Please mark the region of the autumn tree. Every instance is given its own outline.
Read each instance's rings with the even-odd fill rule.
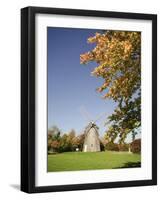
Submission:
[[[60,129],[56,126],[51,127],[48,131],[48,136],[52,136],[50,137],[54,140],[59,140],[60,138],[61,133]]]
[[[59,151],[60,143],[59,141],[55,140],[54,139],[51,143],[51,146],[52,150],[56,152]]]
[[[48,131],[48,151],[55,152],[57,152],[60,146],[61,135],[61,131],[60,130],[57,126],[55,126],[51,127]]]
[[[63,134],[61,138],[60,145],[60,152],[64,152],[69,151],[69,146],[67,141],[68,137],[68,135],[67,134]]]
[[[112,142],[116,137],[120,136],[120,144],[124,141],[127,135],[132,132],[136,132],[136,130],[141,124],[141,32],[123,31],[104,31],[101,33],[97,33],[93,36],[88,38],[88,43],[95,43],[96,45],[94,49],[81,55],[80,56],[80,61],[82,64],[86,64],[91,61],[95,61],[99,66],[95,67],[91,73],[95,76],[103,79],[104,81],[102,85],[97,89],[98,92],[103,93],[103,98],[107,99],[111,99],[118,103],[118,105],[113,113],[108,119],[110,126],[107,131],[107,135],[111,138]]]
[[[76,133],[74,129],[72,129],[69,133],[67,139],[67,141],[70,151],[74,151],[76,147],[75,148],[76,137]]]
[[[141,139],[137,139],[135,140],[130,144],[131,150],[133,153],[141,153]]]
[[[83,146],[85,138],[85,134],[83,133],[81,134],[78,136],[77,135],[78,143],[78,147],[80,150],[81,152],[83,150]]]
[[[48,135],[48,144],[47,142],[48,147],[48,151],[52,150],[51,149],[52,139],[50,135]]]

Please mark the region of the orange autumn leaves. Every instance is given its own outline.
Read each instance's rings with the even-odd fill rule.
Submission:
[[[91,72],[94,76],[103,78],[104,82],[96,91],[103,92],[104,90],[104,98],[111,98],[116,101],[123,99],[125,100],[131,97],[134,93],[140,86],[141,82],[141,32],[119,31],[104,31],[101,33],[97,33],[93,36],[88,38],[88,43],[95,43],[96,45],[93,50],[80,55],[80,60],[81,64],[85,64],[91,61],[95,61],[99,65]]]

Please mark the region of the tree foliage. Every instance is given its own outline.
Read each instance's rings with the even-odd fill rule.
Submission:
[[[80,55],[80,61],[82,64],[86,64],[91,61],[95,61],[98,65],[91,73],[95,76],[103,79],[104,81],[102,85],[97,89],[98,92],[103,93],[103,97],[106,99],[111,99],[119,103],[113,114],[109,117],[109,121],[111,125],[107,131],[107,135],[111,138],[112,142],[119,136],[120,138],[120,144],[124,141],[128,133],[136,130],[141,124],[141,64],[141,32],[121,31],[105,31],[102,33],[97,33],[93,36],[88,38],[88,43],[95,43],[96,45],[94,49],[90,51]]]
[[[75,130],[73,129],[68,133],[64,133],[64,134],[60,131],[58,127],[55,126],[50,129],[49,128],[48,135],[48,152],[51,153],[58,153],[65,152],[76,151],[76,150],[78,147],[81,152],[83,148],[84,138],[85,138],[84,134],[82,134],[77,136]]]
[[[141,153],[141,139],[137,139],[133,141],[130,146],[131,147],[131,151],[134,153]]]

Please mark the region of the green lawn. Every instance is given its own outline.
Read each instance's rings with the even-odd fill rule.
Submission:
[[[105,152],[69,152],[52,155],[48,155],[48,172],[61,171],[73,171],[77,170],[104,169],[125,168],[134,167],[140,167],[141,157],[139,154],[134,154],[126,152],[117,152],[107,151]]]

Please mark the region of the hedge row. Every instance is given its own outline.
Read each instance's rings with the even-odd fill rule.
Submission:
[[[141,139],[137,139],[133,141],[130,146],[131,150],[131,152],[136,153],[141,153]]]
[[[135,140],[130,144],[119,144],[111,142],[107,143],[105,146],[105,150],[114,151],[129,151],[129,147],[131,151],[131,152],[136,153],[141,153],[141,139],[137,139]]]

